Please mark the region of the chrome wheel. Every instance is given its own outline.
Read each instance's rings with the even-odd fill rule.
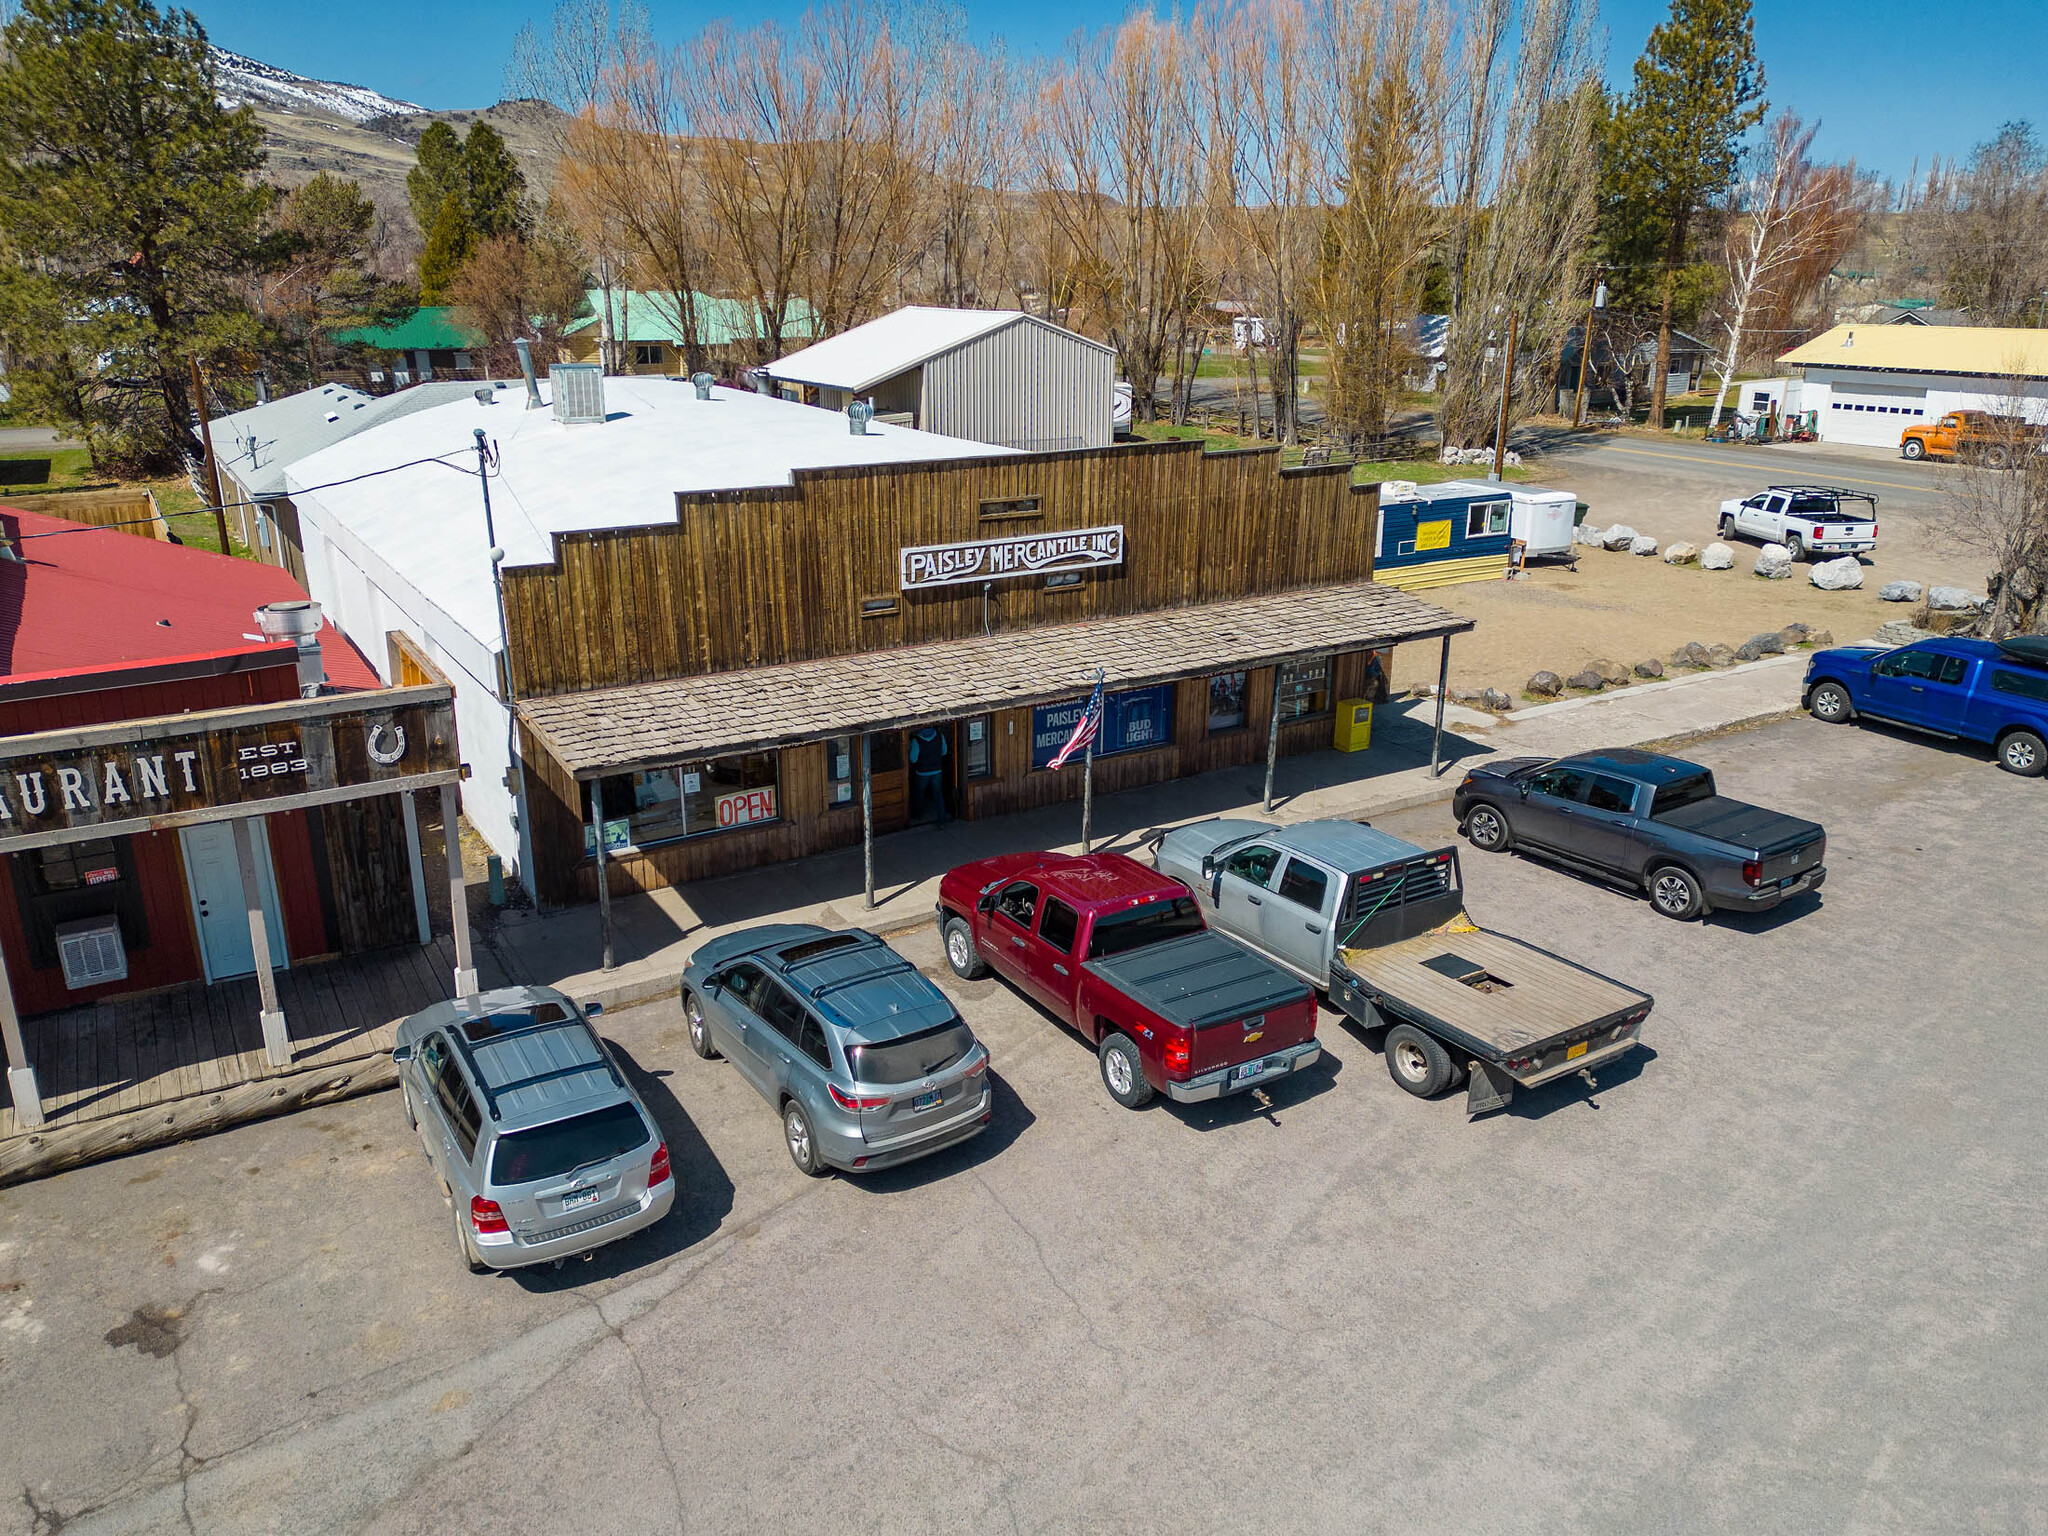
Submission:
[[[1131,1093],[1134,1079],[1130,1058],[1125,1052],[1119,1050],[1109,1052],[1104,1059],[1105,1076],[1113,1092],[1121,1096],[1127,1096]]]
[[[1810,707],[1814,716],[1824,722],[1835,723],[1845,718],[1848,710],[1848,700],[1843,691],[1835,685],[1827,684],[1816,689],[1812,696]]]
[[[947,934],[946,945],[949,961],[955,970],[964,972],[971,966],[974,956],[970,937],[963,926],[954,925]]]
[[[2042,746],[2035,738],[2025,733],[2015,733],[2007,738],[2001,749],[2003,763],[2011,772],[2032,777],[2043,770]]]
[[[812,1146],[810,1129],[805,1118],[793,1107],[785,1112],[785,1135],[793,1159],[800,1167],[808,1168],[811,1162]]]
[[[701,1052],[706,1042],[706,1027],[700,1005],[693,995],[689,1001],[687,1010],[689,1035],[693,1045]]]
[[[1430,1064],[1424,1052],[1416,1042],[1405,1038],[1395,1043],[1393,1058],[1396,1068],[1404,1079],[1418,1083],[1425,1081],[1430,1074]]]
[[[1694,894],[1690,882],[1681,875],[1667,873],[1656,880],[1653,889],[1653,898],[1657,907],[1668,915],[1683,916],[1689,913],[1693,904]]]
[[[1482,805],[1472,811],[1467,822],[1467,836],[1474,846],[1483,850],[1492,850],[1501,846],[1506,838],[1506,827],[1499,814],[1493,807]]]

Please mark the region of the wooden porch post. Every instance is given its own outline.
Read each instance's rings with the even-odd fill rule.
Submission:
[[[4,953],[0,953],[0,1043],[4,1043],[8,1069],[8,1083],[14,1109],[15,1124],[18,1129],[37,1129],[45,1124],[35,1070],[28,1060],[17,1011],[6,971]]]
[[[398,796],[402,812],[418,939],[422,946],[429,945],[432,936],[425,873],[416,802],[412,791],[401,791]]]
[[[1441,646],[1440,669],[1435,702],[1435,720],[1432,747],[1432,777],[1440,776],[1442,770],[1441,747],[1448,675],[1450,637],[1447,633],[1442,639]]]
[[[450,887],[452,928],[456,949],[454,988],[457,998],[475,997],[479,991],[478,978],[473,959],[460,839],[459,814],[456,786],[445,782],[439,789]]]
[[[875,884],[873,850],[872,794],[871,775],[871,735],[863,732],[861,742],[862,810],[865,905],[871,911],[875,906]]]
[[[1282,669],[1276,664],[1273,678],[1263,802],[1264,811],[1270,812],[1273,808],[1274,782],[1277,757],[1277,736],[1280,717],[1280,703],[1279,682]]]
[[[285,1018],[278,1001],[266,919],[248,817],[236,817],[231,822],[242,891],[248,918],[261,1008],[260,1018],[266,1056],[271,1065],[281,1067],[291,1064],[292,1050]]]
[[[615,943],[612,922],[608,872],[608,852],[605,841],[601,780],[591,780],[590,784],[591,817],[590,824],[593,834],[595,868],[600,927],[602,969],[608,971],[615,968]]]

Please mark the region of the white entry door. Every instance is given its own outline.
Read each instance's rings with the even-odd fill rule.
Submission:
[[[208,982],[253,974],[255,961],[247,910],[244,902],[232,823],[221,821],[181,829],[181,848]],[[273,967],[285,968],[288,964],[265,821],[259,816],[249,821]]]

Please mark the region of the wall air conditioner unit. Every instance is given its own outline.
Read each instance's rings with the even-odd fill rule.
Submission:
[[[55,932],[66,988],[74,990],[126,979],[128,975],[128,964],[118,918],[103,916],[56,925]]]

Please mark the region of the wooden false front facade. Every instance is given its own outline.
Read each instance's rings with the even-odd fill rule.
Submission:
[[[1279,752],[1329,748],[1337,702],[1367,694],[1370,654],[1404,639],[1446,635],[1469,623],[1371,585],[1377,487],[1352,485],[1347,465],[1282,470],[1275,450],[1212,454],[1178,443],[798,473],[789,487],[677,498],[676,524],[555,536],[555,564],[505,571],[505,604],[536,896],[550,906],[593,899],[599,827],[611,852],[612,893],[681,883],[860,842],[864,736],[876,833],[900,829],[915,812],[910,759],[917,730],[936,729],[946,814],[974,820],[1080,797],[1082,763],[1049,769],[1048,735],[1071,727],[1052,705],[1084,699],[1100,665],[1113,709],[1092,771],[1099,793],[1265,760],[1277,677],[1285,680]]]

